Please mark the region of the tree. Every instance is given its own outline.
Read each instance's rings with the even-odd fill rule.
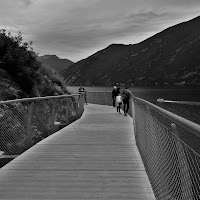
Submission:
[[[64,82],[61,77],[57,74],[42,67],[40,62],[38,59],[38,55],[33,50],[32,46],[32,42],[24,42],[20,31],[18,35],[14,36],[10,33],[6,33],[6,30],[2,29],[0,32],[0,70],[3,70],[12,80],[15,83],[19,86],[22,95],[18,97],[28,97],[41,96],[56,95],[60,94],[69,93],[66,89]],[[51,84],[46,84],[44,81],[46,76]]]

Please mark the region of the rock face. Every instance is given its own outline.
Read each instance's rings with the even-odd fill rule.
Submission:
[[[38,59],[42,64],[43,66],[47,68],[52,69],[58,72],[64,69],[67,69],[70,65],[74,64],[73,62],[67,59],[61,59],[55,55],[46,55],[38,57]]]
[[[170,27],[163,31],[137,44],[129,45],[117,44],[113,44],[87,58],[80,61],[61,71],[61,73],[68,84],[75,85],[111,85],[115,83],[128,84],[139,86],[166,86],[177,85],[184,86],[188,85],[193,86],[200,86],[200,54],[199,56],[200,48],[200,16],[189,21]]]

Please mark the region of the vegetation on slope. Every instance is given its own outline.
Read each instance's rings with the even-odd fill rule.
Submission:
[[[43,67],[41,65],[37,58],[37,54],[32,50],[31,43],[24,42],[21,33],[16,36],[11,35],[11,33],[7,33],[6,30],[0,30],[0,92],[0,100],[4,100],[20,98],[29,97],[54,95],[65,94],[69,93],[66,88],[62,79],[57,73]]]
[[[52,69],[54,71],[58,72],[68,68],[70,65],[74,64],[73,62],[67,59],[62,59],[58,57],[55,55],[46,55],[42,56],[39,56],[38,59],[41,63],[42,65],[43,66],[48,69]]]
[[[0,30],[0,101],[3,101],[28,97],[61,95],[64,94],[69,94],[61,77],[56,72],[41,66],[41,64],[38,60],[36,54],[31,47],[31,43],[23,42],[23,39],[20,33],[16,36],[14,36],[4,30]],[[75,120],[75,102],[74,98],[70,98],[68,102],[64,99],[49,100],[34,102],[33,106],[34,106],[31,118],[31,127],[27,129],[27,120],[29,117],[28,112],[30,107],[30,102],[26,102],[7,104],[0,104],[0,136],[1,140],[0,147],[0,151],[3,151],[7,154],[11,154],[18,155],[28,148],[27,145],[27,132],[30,131],[32,136],[32,143],[34,144],[52,134],[52,119],[53,105],[56,105],[56,117],[54,120],[61,123],[66,124]],[[68,111],[69,121],[65,118]],[[68,105],[69,110],[65,110]]]

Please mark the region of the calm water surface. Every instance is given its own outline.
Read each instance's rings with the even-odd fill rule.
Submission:
[[[161,107],[176,114],[181,116],[194,122],[200,124],[200,106],[195,106],[178,104],[168,103],[161,103],[157,102],[157,99],[160,98],[167,100],[178,101],[191,101],[200,102],[200,89],[194,88],[154,88],[130,87],[129,90],[131,90],[133,94],[137,97],[144,99]],[[84,88],[88,91],[112,91],[113,87],[90,87],[84,86]],[[78,93],[78,86],[67,86],[68,90],[73,93]],[[121,90],[125,89],[122,85]]]
[[[133,94],[137,97],[142,98],[151,102],[152,102],[156,103],[158,98],[162,98],[166,100],[186,101],[196,101],[200,102],[200,89],[184,88],[150,88],[134,87],[130,87],[129,90],[131,90]],[[90,87],[84,86],[84,88],[88,91],[112,91],[113,87]],[[77,86],[68,86],[67,89],[73,93],[77,93],[79,87]],[[121,90],[125,89],[124,88],[122,85]]]

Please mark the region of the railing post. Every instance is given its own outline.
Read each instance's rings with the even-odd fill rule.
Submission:
[[[66,124],[67,126],[70,122],[69,121],[69,98],[67,96],[67,100],[66,113],[65,115],[66,119]]]
[[[54,126],[55,118],[55,101],[53,101],[52,109],[51,113],[50,124],[51,122],[50,128],[51,126],[51,133],[54,133],[54,128],[55,124]]]
[[[89,96],[87,100],[88,100],[88,103],[92,103],[91,93],[89,93]]]
[[[133,113],[132,108],[132,96],[129,100],[129,108],[128,113],[130,117],[131,115],[131,118]]]
[[[76,119],[80,118],[79,117],[79,101],[80,95],[79,95],[76,101]]]
[[[80,95],[78,100],[79,104],[79,118],[80,118],[83,112],[84,108],[84,95]]]
[[[96,104],[98,104],[98,95],[96,91]]]
[[[27,148],[31,147],[33,142],[32,141],[32,130],[31,125],[33,112],[34,102],[30,102],[32,103],[28,106],[28,112],[27,127],[27,137],[26,144]]]
[[[106,93],[104,91],[104,105],[107,105],[106,98]]]
[[[176,147],[178,160],[180,173],[181,195],[181,200],[184,196],[183,192],[184,194],[186,191],[186,185],[187,187],[187,192],[191,194],[193,193],[192,188],[192,184],[190,174],[190,168],[188,164],[187,157],[186,157],[184,149],[182,145],[179,141],[177,138],[176,142]],[[172,123],[171,126],[172,133],[174,133],[177,137],[178,138],[180,138],[180,136],[177,130],[176,124],[174,123]],[[187,184],[186,182],[187,179]]]
[[[144,137],[145,151],[146,158],[148,158],[148,156],[147,156],[149,152],[148,151],[149,148],[148,141],[149,143],[148,138],[149,131],[148,133],[149,129],[148,131],[149,120],[148,122],[149,118],[150,114],[151,115],[149,106],[147,105],[146,104],[145,119],[145,128],[144,126],[145,133],[144,131],[145,136]]]
[[[135,101],[133,97],[132,100],[132,118],[133,120],[134,132],[136,138],[136,122],[135,115],[136,117],[135,113],[136,109],[135,111],[135,102],[133,101]]]
[[[93,103],[93,93],[90,92],[90,98],[92,105]]]
[[[83,114],[84,110],[84,104],[85,100],[83,95],[82,97],[81,102],[81,116]]]

